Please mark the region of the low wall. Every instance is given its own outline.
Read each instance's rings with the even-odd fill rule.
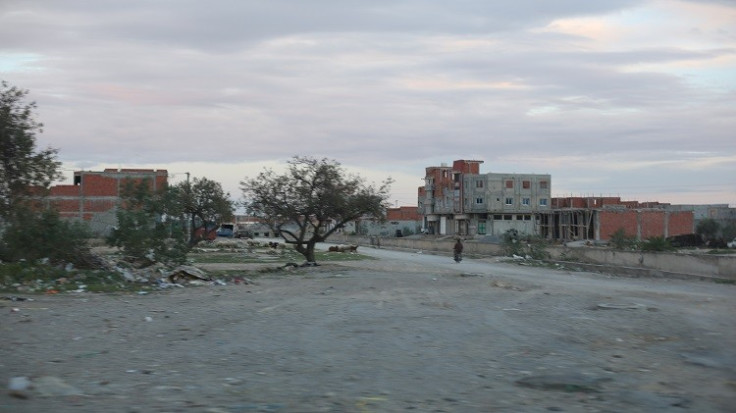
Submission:
[[[692,254],[620,251],[599,247],[579,247],[549,246],[547,250],[553,260],[577,262],[584,264],[591,264],[590,269],[600,268],[604,271],[616,272],[619,270],[628,274],[643,275],[659,275],[708,278],[716,278],[725,280],[736,281],[736,254],[726,255]],[[441,238],[403,238],[389,237],[380,239],[356,236],[338,235],[329,238],[331,242],[370,246],[380,242],[380,246],[399,250],[424,251],[451,255],[454,241],[451,237]],[[495,256],[502,256],[502,247],[498,244],[475,242],[471,240],[464,243],[464,250],[466,255]]]
[[[639,268],[660,271],[668,273],[727,279],[736,281],[736,255],[685,254],[681,253],[619,251],[606,248],[592,247],[569,248],[563,247],[552,247],[548,249],[553,259],[559,259],[579,261],[586,263],[606,265],[612,265],[631,268]]]

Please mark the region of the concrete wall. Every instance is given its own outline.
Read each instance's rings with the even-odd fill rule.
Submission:
[[[651,275],[658,272],[676,275],[723,279],[736,281],[736,255],[681,254],[677,253],[649,253],[621,251],[617,251],[605,248],[589,247],[571,248],[560,246],[551,246],[547,248],[553,259],[562,259],[609,266],[649,270]],[[451,255],[454,242],[453,237],[447,237],[442,239],[430,238],[415,239],[411,238],[388,238],[381,238],[381,246],[385,248],[394,248],[404,250],[432,252]],[[469,255],[494,256],[502,255],[502,248],[499,244],[481,243],[468,240],[465,244],[465,253]],[[341,235],[330,238],[329,242],[363,245],[370,245],[370,239],[366,237]]]
[[[723,278],[736,281],[736,256],[732,255],[689,254],[625,251],[618,251],[605,248],[591,248],[587,247],[577,248],[554,247],[548,249],[554,258],[571,258],[588,263],[650,269],[668,273]]]

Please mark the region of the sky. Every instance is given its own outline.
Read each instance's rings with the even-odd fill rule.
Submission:
[[[622,0],[497,1],[479,0],[232,0],[64,0],[4,0],[0,2],[0,79],[29,91],[45,131],[37,137],[39,148],[57,147],[69,185],[73,171],[112,168],[168,169],[172,183],[190,176],[215,180],[236,200],[242,199],[239,182],[268,168],[278,171],[295,155],[332,159],[372,184],[393,178],[391,203],[400,206],[417,205],[417,187],[424,185],[425,168],[460,159],[482,160],[481,173],[550,173],[552,196],[619,196],[625,200],[656,201],[677,204],[736,204],[736,1]]]

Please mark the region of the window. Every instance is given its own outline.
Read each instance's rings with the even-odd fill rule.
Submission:
[[[496,214],[493,216],[494,221],[495,220],[502,220],[502,215]]]
[[[513,215],[504,215],[503,218],[505,220],[509,220],[507,221],[513,220]]]
[[[523,198],[522,201],[522,205],[525,206],[530,206],[530,198]]]
[[[482,205],[484,202],[482,197],[479,197],[475,199],[475,204],[478,205]]]
[[[513,198],[509,197],[505,198],[505,205],[513,205]]]
[[[479,189],[482,189],[484,186],[484,181],[482,180],[476,180],[475,183],[475,187]]]
[[[513,187],[513,180],[506,180],[505,183],[505,187],[508,189],[512,189]]]
[[[541,206],[547,206],[547,199],[545,198],[541,198],[539,204]]]
[[[523,189],[530,189],[530,187],[531,185],[529,180],[524,180],[523,182],[522,180],[522,185]]]
[[[486,221],[479,221],[478,224],[478,234],[483,235],[487,234],[486,233]]]
[[[542,189],[548,189],[548,182],[546,181],[540,181],[539,184],[539,188]]]

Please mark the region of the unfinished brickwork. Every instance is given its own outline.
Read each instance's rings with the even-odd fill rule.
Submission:
[[[129,183],[137,184],[145,180],[150,183],[150,188],[155,191],[165,188],[168,182],[168,174],[167,170],[137,169],[106,169],[102,171],[74,171],[74,183],[70,185],[57,185],[51,187],[46,201],[49,206],[58,210],[62,218],[82,220],[88,222],[93,232],[98,235],[106,235],[116,224],[115,210],[121,198],[121,193]]]
[[[483,235],[500,235],[512,228],[522,233],[539,234],[545,229],[548,221],[547,215],[550,210],[551,176],[547,174],[480,173],[481,160],[455,160],[451,167],[444,164],[438,167],[426,167],[425,172],[425,185],[418,190],[419,213],[423,216],[425,229],[429,234],[470,236]]]
[[[551,238],[565,241],[576,240],[609,240],[613,234],[620,230],[627,236],[642,240],[654,237],[667,237],[694,233],[694,227],[693,210],[671,210],[669,204],[657,202],[623,201],[617,197],[565,197],[552,199],[553,213],[553,218]]]

